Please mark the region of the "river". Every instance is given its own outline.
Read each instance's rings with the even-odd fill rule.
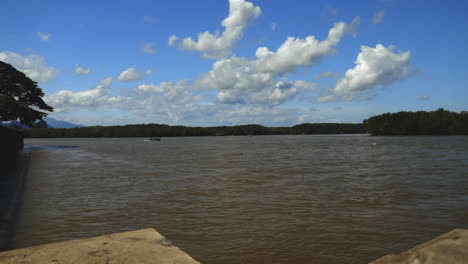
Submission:
[[[139,138],[60,139],[25,139],[26,149],[33,152],[12,247],[18,248],[71,239],[83,238],[118,232],[152,227],[167,237],[176,245],[202,263],[300,263],[335,264],[366,263],[387,254],[401,252],[455,228],[468,228],[468,136],[412,137],[373,137],[364,135],[253,136],[164,138],[159,142],[152,142]]]

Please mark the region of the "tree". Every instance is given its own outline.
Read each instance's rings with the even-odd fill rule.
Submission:
[[[0,121],[7,121],[18,120],[22,123],[31,127],[34,125],[34,121],[43,119],[42,118],[48,114],[38,110],[43,110],[52,112],[53,108],[45,103],[42,99],[44,95],[42,89],[38,87],[36,82],[33,81],[23,73],[17,70],[9,64],[0,61]]]
[[[372,117],[365,121],[369,133],[373,135],[457,135],[468,134],[468,115],[456,113],[439,108],[437,111],[425,112],[426,111],[409,112],[388,113]]]
[[[48,126],[47,122],[44,121],[44,120],[40,120],[38,121],[34,124],[34,128],[48,128]]]

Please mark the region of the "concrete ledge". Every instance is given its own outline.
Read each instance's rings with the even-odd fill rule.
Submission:
[[[142,230],[120,233],[79,240],[74,240],[3,252],[0,252],[0,264],[70,264],[74,263],[93,264],[125,264],[129,263],[148,264],[201,264],[176,247],[167,239],[153,229],[144,229]],[[370,264],[468,264],[468,229],[456,229],[398,255],[388,255],[369,263]]]
[[[446,264],[464,264],[468,263],[468,229],[455,229],[450,232],[422,244],[398,255],[388,255],[369,263],[370,264]]]
[[[78,240],[74,240],[3,252],[0,252],[0,264],[21,263],[39,264],[43,263],[52,264],[69,264],[74,263],[95,264],[123,264],[134,263],[145,264],[149,263],[156,264],[160,263],[169,264],[194,264],[199,263],[175,246],[154,229],[144,229],[142,230],[134,231],[101,236],[87,239]]]

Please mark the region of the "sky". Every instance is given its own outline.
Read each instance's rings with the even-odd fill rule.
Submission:
[[[335,122],[361,122],[371,116],[389,112],[445,109],[458,112],[468,109],[468,44],[468,1],[388,0],[327,1],[295,0],[249,0],[93,1],[57,1],[7,1],[3,3],[0,21],[0,60],[9,63],[35,81],[45,93],[44,101],[56,109],[49,117],[84,125],[115,125],[153,123],[195,126],[233,125],[254,123],[269,126],[289,126],[302,123]]]

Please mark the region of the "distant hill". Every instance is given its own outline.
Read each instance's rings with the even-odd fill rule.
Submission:
[[[17,121],[13,121],[5,123],[0,122],[0,125],[5,127],[18,126],[22,128],[29,128],[29,127]]]
[[[59,120],[49,117],[44,117],[43,119],[47,124],[49,128],[75,128],[84,127],[81,125],[73,124],[73,123],[65,121]],[[31,128],[17,121],[10,121],[12,122],[4,123],[0,122],[1,127],[2,126],[9,127],[13,125],[18,126],[22,128]]]
[[[46,117],[42,119],[47,123],[50,128],[74,128],[83,127],[83,125],[79,125],[68,122],[67,121],[57,120],[53,118],[49,117]]]

